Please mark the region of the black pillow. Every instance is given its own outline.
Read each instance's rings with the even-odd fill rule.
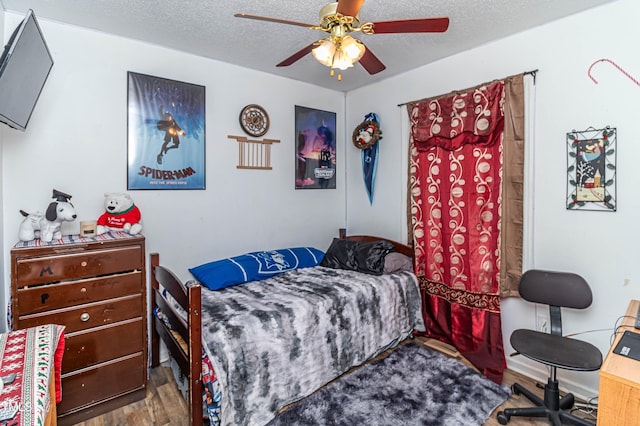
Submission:
[[[395,249],[390,242],[382,240],[369,242],[361,242],[344,239],[334,238],[323,259],[319,265],[336,269],[351,270],[374,275],[382,275],[384,270],[384,260],[386,255]]]
[[[335,269],[357,270],[356,247],[357,243],[358,242],[344,239],[334,238],[330,246],[327,250],[320,264],[322,266]]]

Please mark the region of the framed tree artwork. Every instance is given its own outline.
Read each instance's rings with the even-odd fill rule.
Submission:
[[[127,186],[128,190],[145,189],[205,189],[205,87],[188,83],[131,72],[128,72],[128,171]]]
[[[567,133],[567,198],[566,207],[570,210],[616,211],[617,206],[616,193],[616,154],[617,132],[615,128],[607,127],[599,130],[591,127],[583,131],[574,131]]]
[[[295,184],[295,189],[336,189],[336,113],[299,106],[295,106],[296,167]]]

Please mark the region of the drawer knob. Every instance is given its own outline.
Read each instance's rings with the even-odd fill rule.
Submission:
[[[86,267],[87,265],[87,261],[82,261],[81,264],[82,267]]]
[[[86,288],[82,287],[84,288],[81,288],[80,292],[83,293],[85,293],[87,291]]]
[[[90,315],[86,312],[81,314],[80,319],[82,322],[86,322],[90,319]]]

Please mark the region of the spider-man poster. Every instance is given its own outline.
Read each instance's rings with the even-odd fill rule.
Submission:
[[[128,77],[128,189],[205,189],[205,87],[167,79],[129,72]]]

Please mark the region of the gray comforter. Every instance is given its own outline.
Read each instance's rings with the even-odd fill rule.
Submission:
[[[306,396],[352,367],[360,364],[407,337],[413,329],[424,331],[418,285],[415,276],[407,272],[378,276],[317,266],[285,273],[267,280],[248,283],[218,291],[202,290],[202,324],[203,340],[222,389],[222,425],[263,425],[270,421],[282,407]]]

